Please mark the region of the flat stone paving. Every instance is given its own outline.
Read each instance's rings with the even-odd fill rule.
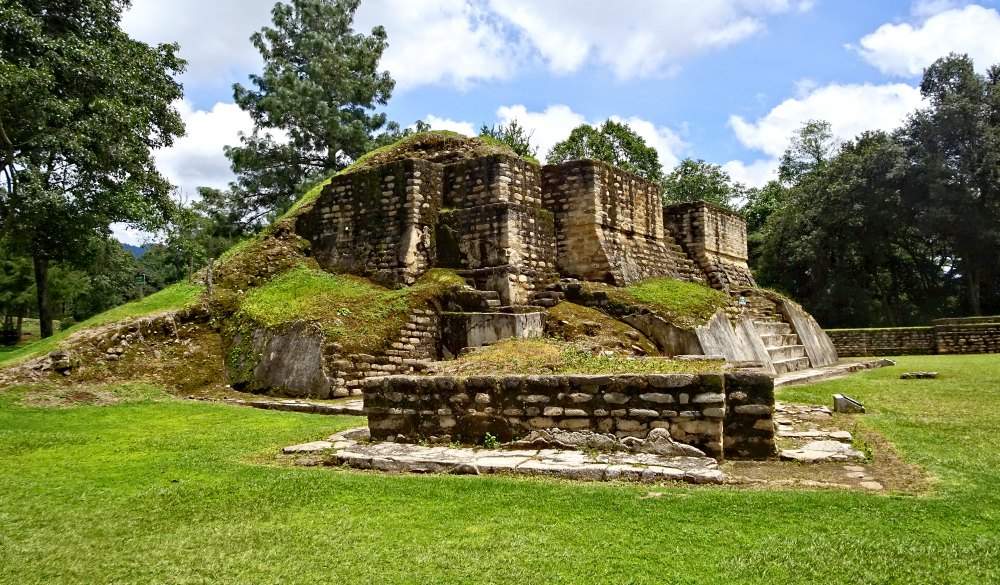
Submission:
[[[890,360],[879,359],[854,362],[846,362],[820,368],[811,368],[784,373],[775,378],[775,388],[796,385],[807,384],[844,377],[856,372],[888,366],[894,363]]]
[[[605,481],[616,480],[650,482],[675,481],[699,484],[718,484],[725,480],[716,460],[706,457],[685,457],[627,453],[588,453],[583,451],[548,449],[496,449],[431,446],[385,442],[369,443],[367,428],[358,428],[335,434],[325,441],[287,447],[282,451],[287,454],[330,452],[323,461],[326,465],[346,465],[353,468],[393,472],[422,473],[443,473],[477,475],[500,473],[520,475],[538,475],[588,481]]]

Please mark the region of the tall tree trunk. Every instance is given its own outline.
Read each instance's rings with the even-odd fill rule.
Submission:
[[[981,300],[981,281],[980,272],[977,268],[969,271],[968,280],[970,310],[974,316],[981,316],[982,314],[980,298]]]
[[[39,315],[40,329],[40,338],[46,338],[53,335],[53,330],[52,315],[50,303],[50,292],[48,276],[49,261],[47,257],[42,256],[37,253],[33,256]]]

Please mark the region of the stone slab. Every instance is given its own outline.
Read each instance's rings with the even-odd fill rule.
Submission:
[[[812,316],[787,300],[783,300],[781,304],[781,310],[787,317],[805,350],[810,360],[810,365],[814,368],[829,366],[837,363],[838,356],[832,341],[815,320]]]
[[[715,484],[723,482],[724,476],[716,460],[706,457],[662,456],[648,453],[632,454],[623,452],[591,454],[583,451],[555,449],[519,449],[515,450],[443,447],[387,442],[368,443],[362,430],[352,429],[334,435],[324,442],[329,448],[336,445],[336,451],[327,458],[326,465],[346,465],[354,468],[403,473],[441,473],[478,475],[482,473],[506,473],[549,476],[581,481],[675,481],[699,484]]]

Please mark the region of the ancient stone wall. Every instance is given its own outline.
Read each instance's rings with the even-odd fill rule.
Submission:
[[[554,213],[557,245],[557,262],[561,275],[583,279],[608,282],[621,286],[652,277],[679,277],[680,251],[667,248],[661,213],[662,202],[660,186],[595,160],[581,160],[546,166],[542,169],[544,206]]]
[[[664,223],[684,250],[700,267],[705,276],[708,285],[731,294],[742,289],[757,288],[747,262],[748,257],[745,220],[737,214],[721,207],[700,201],[668,205],[663,208]]]
[[[540,429],[582,430],[643,438],[654,428],[668,428],[673,439],[699,448],[712,457],[722,458],[727,452],[736,457],[767,456],[774,454],[773,379],[763,374],[738,372],[726,374],[507,376],[499,377],[395,376],[363,381],[366,413],[372,438],[382,440],[400,435],[412,441],[445,435],[478,444],[488,432],[505,442]]]
[[[336,177],[323,190],[310,212],[299,218],[297,230],[312,244],[312,253],[323,268],[340,270],[361,275],[388,286],[409,285],[434,264],[436,257],[434,229],[441,204],[443,177],[443,167],[439,164],[418,160],[404,160],[386,164],[377,168]]]
[[[555,252],[555,237],[551,214],[542,209],[540,167],[513,157],[493,155],[447,165],[444,170],[443,209],[437,229],[438,266],[461,269],[483,290],[496,290],[505,305],[526,303],[530,294],[556,279]]]
[[[847,357],[898,355],[958,354],[1000,353],[1000,317],[971,317],[933,320],[930,327],[879,328],[875,329],[836,329],[826,331],[837,348],[838,354]]]
[[[935,337],[933,327],[908,327],[904,328],[855,329],[840,329],[826,330],[841,357],[854,357],[900,355],[925,355],[935,353]]]

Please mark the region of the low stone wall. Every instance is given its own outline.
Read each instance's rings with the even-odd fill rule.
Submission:
[[[844,329],[826,330],[837,349],[838,354],[845,357],[855,357],[891,355],[965,354],[1000,353],[1000,317],[971,317],[933,320],[930,327],[917,327],[862,329]]]
[[[713,457],[768,457],[774,454],[773,378],[758,372],[739,372],[722,374],[480,376],[463,378],[447,376],[393,376],[363,381],[364,407],[373,440],[384,440],[402,435],[406,440],[417,441],[445,435],[471,443],[481,443],[487,432],[506,442],[540,429],[582,430],[643,438],[654,428],[667,428],[674,440],[697,447]]]
[[[1000,322],[989,323],[975,322],[971,324],[956,324],[934,325],[936,341],[936,354],[961,354],[1000,353]]]
[[[894,355],[925,355],[935,353],[935,336],[933,327],[911,327],[907,328],[847,329],[825,330],[837,349],[838,355],[842,357],[856,357]]]

